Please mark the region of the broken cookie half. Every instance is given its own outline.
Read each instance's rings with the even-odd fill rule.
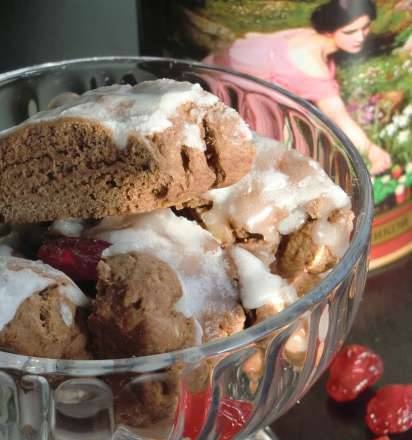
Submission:
[[[254,156],[251,132],[238,113],[221,102],[216,96],[203,90],[198,84],[163,79],[143,82],[133,87],[128,85],[115,85],[90,91],[60,106],[37,114],[20,125],[0,133],[0,217],[4,222],[17,223],[49,221],[71,217],[82,218],[100,218],[127,213],[145,212],[182,203],[209,189],[231,185],[250,171]]]

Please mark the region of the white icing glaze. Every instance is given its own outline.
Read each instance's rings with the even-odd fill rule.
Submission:
[[[63,302],[60,305],[60,314],[65,324],[69,327],[73,324],[74,320],[74,318],[71,310],[68,305]]]
[[[216,96],[203,90],[199,84],[192,84],[188,82],[180,82],[168,79],[141,82],[135,86],[125,85],[114,85],[91,90],[61,106],[47,111],[39,112],[24,123],[32,123],[52,120],[63,117],[76,117],[96,120],[112,130],[116,145],[121,149],[126,147],[128,138],[130,134],[137,132],[144,136],[152,135],[163,131],[172,125],[170,119],[181,105],[192,102],[199,106],[197,117],[200,122],[208,109],[219,100]],[[193,125],[188,125],[185,129],[185,146],[205,150],[205,145],[201,138],[199,129]],[[0,133],[7,134],[14,128]]]
[[[69,237],[80,237],[84,229],[82,220],[76,219],[72,219],[57,220],[52,223],[49,229],[52,233]]]
[[[182,140],[183,145],[198,149],[204,151],[206,148],[206,146],[200,131],[199,125],[186,123],[184,126],[184,133],[183,131],[184,136]]]
[[[349,247],[350,230],[347,223],[343,222],[338,222],[332,223],[325,219],[316,220],[313,230],[313,234],[312,234],[314,242],[319,245],[326,245],[335,256],[341,258]]]
[[[51,109],[59,107],[63,105],[66,105],[77,100],[79,96],[79,94],[71,92],[64,92],[54,97],[49,101],[48,105],[48,109]]]
[[[233,138],[242,138],[248,140],[252,140],[253,135],[249,127],[243,118],[239,118],[239,123],[234,126],[233,131],[229,134]],[[224,113],[220,116],[223,118],[233,119],[235,117],[239,115],[236,110],[230,107],[226,107]]]
[[[292,211],[289,215],[278,223],[278,231],[283,235],[287,235],[292,233],[301,227],[305,222],[307,218],[306,212],[302,209],[297,209]]]
[[[240,295],[243,306],[248,309],[255,309],[267,304],[273,304],[280,311],[297,299],[296,290],[279,276],[271,273],[267,266],[259,259],[251,253],[239,246],[234,246],[230,248],[231,255],[237,268],[240,287]]]
[[[255,142],[257,154],[252,171],[235,184],[226,188],[210,190],[204,196],[208,199],[213,201],[213,208],[203,215],[202,219],[211,230],[216,230],[213,225],[220,224],[233,225],[237,228],[253,233],[262,235],[265,241],[277,241],[277,233],[289,234],[297,230],[304,222],[306,218],[306,205],[310,202],[321,198],[325,201],[322,214],[327,216],[335,209],[350,207],[350,200],[346,193],[328,177],[319,164],[307,158],[294,150],[288,150],[280,144],[273,140],[255,136]],[[217,237],[223,241],[222,237]]]
[[[0,330],[9,322],[13,319],[18,308],[24,300],[28,298],[32,295],[43,290],[51,285],[59,284],[59,291],[63,294],[71,301],[78,306],[86,306],[89,302],[87,298],[75,284],[64,274],[39,261],[33,261],[12,257],[0,257]]]
[[[177,217],[170,209],[162,209],[150,213],[103,220],[102,225],[89,235],[109,242],[113,244],[103,252],[103,256],[108,256],[136,251],[149,254],[167,263],[176,273],[182,285],[183,295],[176,305],[176,309],[188,317],[193,317],[202,323],[202,317],[208,314],[231,310],[238,301],[238,293],[227,273],[227,262],[223,251],[212,235],[197,224],[182,217]],[[110,223],[117,229],[110,230]],[[125,227],[121,229],[123,223]]]

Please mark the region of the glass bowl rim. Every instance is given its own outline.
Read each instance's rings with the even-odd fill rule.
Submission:
[[[340,283],[344,280],[368,246],[373,214],[372,188],[368,171],[362,157],[342,130],[312,104],[275,84],[231,69],[189,60],[166,57],[134,56],[102,56],[70,59],[25,67],[0,74],[0,88],[6,81],[29,77],[48,70],[57,70],[70,65],[92,64],[102,62],[167,62],[230,75],[250,81],[275,91],[309,112],[311,118],[313,118],[335,136],[340,143],[349,159],[358,180],[358,186],[364,189],[360,193],[361,212],[358,217],[358,228],[353,237],[349,248],[343,257],[327,276],[311,291],[273,317],[231,336],[204,344],[167,353],[121,359],[101,360],[67,360],[33,357],[0,351],[0,368],[9,368],[31,374],[61,374],[75,376],[99,375],[128,372],[142,373],[165,368],[176,362],[183,362],[187,364],[195,364],[208,357],[235,350],[253,342],[289,324],[319,302]]]

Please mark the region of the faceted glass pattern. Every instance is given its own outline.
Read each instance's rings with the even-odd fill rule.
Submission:
[[[308,103],[273,85],[225,70],[195,63],[167,59],[122,58],[95,58],[42,65],[0,75],[0,129],[11,127],[39,110],[45,109],[49,101],[58,94],[69,91],[80,93],[90,89],[114,83],[134,83],[163,77],[196,82],[216,94],[227,104],[239,111],[251,128],[259,134],[276,139],[319,161],[325,170],[352,198],[356,220],[350,248],[340,262],[316,288],[278,315],[231,337],[205,345],[172,353],[121,360],[87,361],[68,361],[33,358],[0,352],[0,438],[10,440],[89,440],[178,439],[183,436],[207,439],[229,438],[232,432],[238,432],[238,438],[245,438],[277,419],[301,398],[327,367],[334,354],[341,346],[356,314],[365,284],[372,213],[371,189],[367,172],[361,158],[342,133]],[[263,354],[259,370],[253,377],[244,373],[250,370],[251,359],[258,352]],[[296,335],[300,335],[303,348],[300,353],[290,348]]]

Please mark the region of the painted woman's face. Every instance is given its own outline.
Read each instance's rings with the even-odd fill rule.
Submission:
[[[368,15],[364,15],[355,20],[349,24],[333,32],[332,36],[338,49],[346,52],[355,54],[361,51],[364,45],[364,43],[370,31],[371,21]]]

